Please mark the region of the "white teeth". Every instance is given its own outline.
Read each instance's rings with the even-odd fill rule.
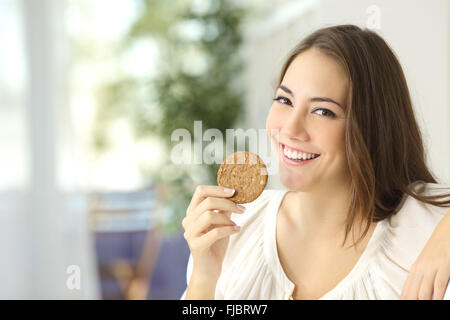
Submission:
[[[283,153],[289,158],[297,160],[308,160],[316,157],[315,156],[315,155],[310,153],[306,153],[289,150],[286,148],[284,148]]]

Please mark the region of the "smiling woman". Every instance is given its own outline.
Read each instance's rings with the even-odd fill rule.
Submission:
[[[327,114],[340,120],[340,126],[333,122],[326,121],[324,127],[319,127],[315,121],[310,128],[319,133],[325,133],[324,140],[333,137],[338,141],[327,141],[338,150],[343,152],[344,167],[335,172],[348,172],[351,184],[352,204],[347,222],[354,221],[357,212],[365,212],[367,220],[366,231],[368,231],[370,221],[379,221],[394,213],[405,193],[421,201],[436,205],[449,205],[450,201],[437,201],[446,197],[448,193],[431,197],[422,196],[413,192],[412,183],[418,181],[436,183],[426,164],[422,139],[415,117],[405,77],[399,62],[385,41],[374,32],[364,31],[355,26],[342,26],[340,27],[323,29],[312,34],[294,49],[282,68],[278,87],[286,90],[285,84],[291,83],[299,94],[297,104],[303,106],[301,98],[308,97],[308,105],[314,114],[318,105],[328,106]],[[290,117],[293,128],[299,131],[302,127],[296,117]],[[313,98],[317,91],[326,91],[326,98]],[[289,88],[287,92],[294,99],[296,98]],[[300,144],[302,136],[293,143]],[[290,130],[286,123],[282,129]],[[346,232],[352,227],[348,223]],[[271,120],[272,109],[267,121]],[[330,185],[330,179],[326,178],[327,184]],[[279,139],[285,138],[282,132]]]
[[[188,287],[183,297],[202,299],[399,299],[410,269],[414,276],[408,285],[406,298],[443,298],[450,275],[450,245],[450,231],[449,215],[450,194],[448,186],[440,185],[427,168],[421,134],[416,121],[406,81],[400,63],[384,40],[374,32],[351,25],[343,25],[318,30],[302,41],[291,53],[284,64],[266,124],[267,133],[278,132],[270,139],[279,161],[279,179],[288,190],[267,190],[255,201],[247,205],[244,213],[226,198],[231,196],[219,187],[205,186],[197,188],[183,222],[191,254],[188,266]],[[416,271],[413,263],[423,249],[426,257],[443,257],[424,274]],[[439,232],[432,232],[439,224]]]

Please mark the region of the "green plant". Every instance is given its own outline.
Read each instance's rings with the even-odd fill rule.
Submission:
[[[194,137],[194,120],[201,120],[203,129],[217,128],[225,135],[225,129],[233,127],[238,116],[242,116],[243,100],[243,90],[241,77],[243,66],[242,58],[239,52],[242,40],[240,27],[247,11],[224,0],[202,1],[207,5],[200,9],[193,1],[183,0],[172,1],[162,0],[138,0],[142,13],[133,24],[123,43],[122,50],[126,49],[135,42],[149,37],[158,44],[159,51],[156,74],[146,79],[127,77],[122,78],[108,84],[101,92],[100,108],[98,112],[98,125],[95,129],[95,143],[98,151],[108,147],[107,132],[108,123],[112,120],[125,117],[134,125],[137,139],[153,136],[159,137],[164,143],[168,155],[172,146],[171,135],[175,129],[186,128]],[[215,184],[218,165],[176,165],[167,160],[157,171],[141,170],[160,191],[160,198],[166,211],[165,225],[167,230],[177,230],[196,185],[201,184]]]

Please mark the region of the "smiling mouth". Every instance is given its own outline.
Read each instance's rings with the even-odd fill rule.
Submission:
[[[320,154],[310,153],[290,148],[280,143],[281,150],[285,157],[292,161],[301,162],[305,161],[312,160],[320,156]]]

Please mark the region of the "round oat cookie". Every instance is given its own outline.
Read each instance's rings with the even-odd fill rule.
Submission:
[[[217,182],[219,186],[221,186],[235,189],[235,194],[231,197],[229,199],[238,204],[242,204],[254,201],[263,191],[267,184],[268,179],[268,175],[266,166],[259,156],[253,153],[246,151],[241,151],[229,155],[220,166],[217,175]]]

